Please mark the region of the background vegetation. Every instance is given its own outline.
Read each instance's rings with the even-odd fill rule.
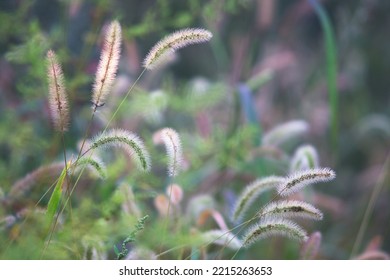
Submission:
[[[231,259],[236,251],[215,245],[200,249],[199,233],[220,227],[222,221],[233,228],[229,218],[232,203],[243,188],[254,179],[268,175],[286,175],[289,170],[289,159],[300,144],[310,144],[317,148],[321,166],[327,166],[336,171],[337,177],[334,181],[312,188],[303,194],[305,199],[323,210],[324,218],[321,222],[303,224],[309,232],[320,231],[323,237],[317,259],[348,259],[368,251],[390,251],[390,186],[389,182],[390,120],[390,60],[388,35],[390,2],[375,0],[348,1],[188,0],[91,1],[83,0],[46,0],[24,1],[2,0],[0,7],[0,259],[52,259],[115,258],[114,245],[120,248],[123,241],[135,228],[138,218],[149,215],[142,230],[128,246],[130,253],[127,258],[195,259],[210,258]],[[180,51],[171,65],[153,72],[146,72],[111,125],[134,131],[144,139],[152,157],[152,172],[140,174],[121,153],[107,153],[108,178],[102,181],[85,172],[64,215],[60,217],[48,247],[44,247],[49,235],[44,214],[51,193],[44,195],[61,172],[61,168],[38,169],[64,160],[60,136],[52,128],[48,106],[45,56],[49,48],[56,50],[63,67],[71,109],[71,125],[65,139],[66,153],[77,153],[77,145],[83,137],[91,114],[91,88],[102,44],[102,30],[112,19],[119,19],[123,32],[122,54],[116,85],[109,100],[93,123],[91,136],[102,130],[121,99],[142,70],[142,61],[150,48],[165,35],[185,27],[202,27],[212,31],[214,36],[210,43],[188,47]],[[164,210],[166,187],[171,183],[166,173],[166,159],[164,148],[153,146],[153,133],[163,127],[172,127],[181,135],[185,160],[185,170],[175,180],[183,191],[183,198],[166,219]],[[296,242],[279,238],[257,242],[250,250],[241,250],[234,257],[238,259],[295,259],[300,257],[300,246]],[[297,118],[309,123],[309,130],[272,148],[262,145],[263,134],[280,124]],[[338,108],[329,100],[333,76],[337,86],[333,90],[338,96]],[[336,130],[332,132],[331,110],[337,110]],[[259,202],[264,204],[272,196],[264,196]],[[317,3],[325,16],[321,22]],[[330,26],[331,34],[326,28],[326,18]],[[357,233],[362,226],[361,242]],[[337,51],[332,54],[332,40]],[[15,192],[18,185],[24,191]]]

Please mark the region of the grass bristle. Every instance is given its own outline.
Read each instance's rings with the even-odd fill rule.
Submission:
[[[129,131],[124,130],[120,129],[113,129],[95,137],[91,142],[87,150],[92,150],[100,148],[111,147],[118,147],[123,149],[137,164],[141,170],[145,171],[149,171],[150,167],[150,158],[145,146],[142,140],[135,134]]]
[[[145,68],[150,70],[160,65],[174,54],[175,51],[188,45],[200,43],[208,41],[212,38],[212,33],[206,30],[198,28],[190,28],[177,31],[167,36],[161,40],[153,47],[145,58],[143,64]]]
[[[168,165],[168,174],[173,177],[177,175],[180,170],[182,170],[182,166],[183,158],[181,140],[178,133],[174,129],[170,128],[164,128],[160,130],[155,134],[154,140],[156,144],[164,144],[166,148],[167,154],[169,160]]]
[[[103,48],[101,54],[99,63],[96,74],[95,82],[93,88],[93,96],[92,100],[93,104],[93,110],[96,111],[99,107],[103,106],[107,95],[110,91],[115,80],[117,70],[120,56],[121,36],[121,28],[119,22],[113,21],[109,26],[107,31]]]
[[[334,171],[329,168],[316,168],[312,169],[309,169],[302,171],[297,172],[291,175],[284,180],[278,187],[278,191],[279,195],[284,196],[288,196],[297,192],[306,186],[310,184],[321,182],[326,182],[334,179],[336,175]]]
[[[266,218],[261,221],[256,225],[249,229],[243,238],[243,246],[248,247],[255,242],[261,239],[273,236],[282,236],[302,242],[307,240],[307,233],[299,226],[295,223],[289,220],[277,218]]]
[[[308,203],[301,201],[289,200],[291,201],[279,201],[273,202],[269,204],[262,209],[259,214],[260,217],[270,216],[287,218],[298,217],[317,220],[321,220],[323,217],[323,213],[312,205]]]
[[[56,130],[63,132],[68,130],[69,120],[69,114],[68,99],[65,88],[63,72],[60,64],[54,51],[49,50],[47,54],[47,68],[48,74],[49,96],[49,105],[53,121],[54,126]]]
[[[250,184],[246,187],[238,198],[233,210],[232,217],[232,221],[236,221],[240,220],[255,200],[262,193],[274,188],[284,180],[284,177],[272,176],[261,178],[256,180]]]

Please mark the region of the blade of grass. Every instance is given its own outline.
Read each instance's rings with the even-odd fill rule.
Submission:
[[[326,56],[326,67],[328,88],[331,114],[330,118],[331,126],[331,141],[333,150],[337,152],[338,140],[338,102],[337,79],[337,54],[336,47],[335,38],[331,22],[326,12],[321,5],[317,0],[309,0],[309,2],[318,16],[324,33],[324,40]]]
[[[52,222],[55,214],[59,205],[61,199],[62,189],[63,184],[67,173],[67,167],[64,167],[64,168],[54,189],[50,199],[47,207],[47,211],[46,215],[51,224]]]
[[[371,195],[366,209],[364,215],[361,225],[360,225],[358,233],[351,252],[351,258],[357,255],[363,239],[364,234],[368,226],[369,221],[373,211],[373,209],[382,189],[384,188],[386,178],[389,172],[390,164],[390,153],[389,153],[383,166],[380,175]]]

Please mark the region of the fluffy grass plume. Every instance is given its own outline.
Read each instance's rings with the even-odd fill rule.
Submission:
[[[120,56],[121,36],[121,29],[120,25],[118,21],[113,21],[109,26],[106,33],[105,40],[101,54],[99,64],[97,69],[96,76],[93,88],[93,96],[92,100],[93,104],[93,110],[96,111],[98,107],[103,106],[106,98],[111,89],[114,82],[118,66]]]
[[[278,125],[265,134],[264,135],[262,140],[262,144],[266,146],[276,146],[278,147],[291,140],[292,139],[299,137],[303,135],[307,132],[309,128],[309,124],[305,121],[301,120],[294,120]]]
[[[289,220],[277,218],[266,218],[261,221],[256,225],[251,228],[244,234],[243,241],[243,246],[248,247],[255,242],[261,239],[273,236],[283,236],[300,241],[307,241],[307,233],[299,226],[295,223]]]
[[[54,51],[49,50],[47,54],[47,71],[48,75],[49,95],[49,105],[55,129],[62,132],[66,131],[68,129],[69,121],[69,110],[67,96],[64,84],[64,80],[63,73],[61,66]]]
[[[123,149],[137,164],[140,169],[146,171],[150,170],[150,158],[145,146],[142,140],[135,134],[129,131],[124,130],[120,129],[113,129],[97,136],[91,141],[87,150],[88,151],[94,150],[99,148],[110,147],[118,147]]]
[[[170,58],[175,51],[188,45],[205,42],[209,41],[212,37],[212,33],[206,30],[197,28],[190,28],[177,31],[167,36],[158,42],[150,51],[144,60],[143,65],[146,69],[151,70],[165,61]]]
[[[234,221],[240,220],[245,213],[249,208],[256,198],[262,193],[275,187],[279,184],[284,181],[283,177],[274,176],[271,176],[259,179],[258,179],[253,182],[246,187],[238,198],[233,210],[232,219]]]
[[[88,167],[91,172],[97,176],[102,179],[106,179],[107,175],[107,172],[106,167],[103,161],[99,158],[95,156],[90,156],[92,157],[86,157],[80,158],[77,162],[77,167],[86,166]]]
[[[321,182],[326,182],[334,179],[336,175],[334,171],[329,168],[313,168],[315,169],[310,169],[294,173],[288,177],[277,187],[279,195],[284,196],[288,196],[292,194],[297,192],[306,186],[310,184]]]
[[[169,160],[168,165],[168,174],[173,177],[177,175],[182,168],[182,164],[183,158],[181,141],[178,133],[174,129],[170,128],[164,128],[156,132],[154,136],[154,140],[155,144],[164,144],[166,148],[167,154]]]
[[[319,165],[319,159],[318,154],[316,150],[313,146],[309,145],[301,145],[295,152],[293,157],[292,158],[290,166],[290,171],[292,172],[302,170],[306,170],[312,168],[317,168]]]
[[[259,214],[260,217],[269,216],[281,217],[288,218],[295,217],[299,217],[317,220],[322,220],[323,216],[322,212],[310,204],[305,202],[292,200],[288,201],[279,201],[273,202],[264,207]]]

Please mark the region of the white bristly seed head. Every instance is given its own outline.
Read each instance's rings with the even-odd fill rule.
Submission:
[[[93,94],[92,101],[93,105],[92,108],[95,112],[99,107],[103,106],[108,93],[111,91],[116,75],[120,56],[121,38],[121,29],[120,25],[118,21],[113,21],[109,26],[106,33],[105,40],[101,54],[99,64],[97,69],[96,76],[93,88]]]
[[[143,65],[146,69],[150,70],[158,66],[171,57],[175,52],[175,51],[188,45],[205,42],[209,41],[212,37],[212,33],[206,30],[198,28],[190,28],[177,31],[167,36],[158,42],[150,51],[144,60]]]
[[[310,184],[321,182],[326,182],[334,179],[336,175],[334,171],[329,168],[316,168],[312,169],[309,169],[297,172],[289,176],[277,187],[279,195],[284,196],[288,196],[292,194],[297,192],[306,186]]]
[[[54,51],[49,50],[47,54],[47,67],[49,90],[49,104],[54,126],[56,130],[63,132],[67,131],[69,122],[69,110],[67,96],[64,84],[64,78],[62,69],[60,64]]]
[[[243,190],[241,194],[238,198],[235,204],[233,211],[232,217],[232,221],[236,221],[240,220],[249,208],[259,195],[275,187],[282,182],[285,178],[276,176],[271,176],[267,177],[258,179],[251,183]]]
[[[262,239],[272,236],[283,236],[300,241],[307,241],[307,233],[299,226],[295,223],[289,220],[270,217],[272,218],[266,218],[262,220],[256,225],[249,229],[246,233],[243,238],[243,246],[248,247],[255,242]]]
[[[273,202],[264,207],[259,213],[259,217],[283,217],[285,218],[300,217],[309,219],[320,220],[323,218],[322,212],[310,204],[302,201],[288,200],[280,201]]]
[[[142,140],[135,134],[129,131],[121,129],[113,129],[95,137],[90,143],[87,150],[90,151],[96,149],[108,147],[119,147],[123,149],[137,164],[140,169],[144,171],[149,171],[150,167],[150,157]]]
[[[290,167],[290,171],[293,172],[302,170],[306,170],[312,168],[317,168],[319,165],[319,158],[318,154],[316,150],[313,146],[309,145],[302,145],[295,151],[294,155],[291,160]]]
[[[155,133],[154,140],[155,144],[164,144],[166,148],[167,155],[169,160],[168,165],[168,174],[173,177],[177,175],[183,168],[182,166],[183,158],[181,140],[178,133],[174,129],[170,128],[163,128]]]
[[[302,120],[294,120],[278,125],[263,135],[262,144],[265,146],[276,146],[278,147],[282,145],[286,142],[303,135],[309,130],[309,125],[306,121]]]

